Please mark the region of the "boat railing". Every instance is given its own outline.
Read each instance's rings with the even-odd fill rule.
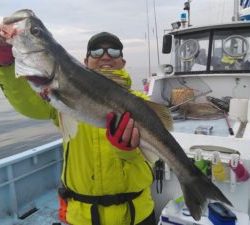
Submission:
[[[62,139],[60,139],[49,143],[6,158],[0,159],[0,218],[12,218],[21,219],[33,212],[37,210],[35,199],[40,197],[47,192],[57,188],[60,181],[60,177],[62,157]]]

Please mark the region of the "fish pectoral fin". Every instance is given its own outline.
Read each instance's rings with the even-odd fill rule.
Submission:
[[[71,138],[74,138],[77,132],[78,122],[77,120],[67,114],[63,113],[60,113],[59,116],[59,127],[62,133],[64,142],[68,142]]]
[[[150,108],[154,110],[158,117],[160,118],[164,125],[167,130],[171,130],[173,127],[173,120],[170,111],[165,105],[157,103],[150,101],[146,101]]]

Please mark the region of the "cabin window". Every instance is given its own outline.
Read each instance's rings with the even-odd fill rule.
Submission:
[[[206,71],[207,65],[208,54],[209,38],[209,33],[205,32],[206,33],[199,34],[195,34],[182,36],[179,38],[175,39],[175,47],[176,45],[175,54],[175,71],[178,72],[204,71]]]
[[[250,31],[241,29],[237,30],[233,30],[219,31],[215,31],[213,40],[211,56],[211,60],[210,71],[241,71],[250,70]]]

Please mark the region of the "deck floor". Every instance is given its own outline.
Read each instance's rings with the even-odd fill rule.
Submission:
[[[3,225],[51,225],[54,223],[61,223],[61,225],[67,225],[61,222],[60,222],[58,218],[58,213],[57,211],[58,209],[57,192],[58,191],[54,190],[49,192],[40,198],[36,201],[36,206],[38,209],[37,211],[24,219],[23,220],[19,219],[8,218],[4,219],[0,219],[0,224]]]
[[[192,120],[176,121],[174,124],[174,131],[177,132],[194,134],[197,127],[201,126],[204,127],[212,127],[211,134],[209,135],[213,136],[226,137],[230,135],[228,130],[228,126],[224,117],[220,119],[210,120]],[[235,122],[236,121],[230,120],[230,125],[234,128]]]

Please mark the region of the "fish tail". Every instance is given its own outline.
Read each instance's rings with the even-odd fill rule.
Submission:
[[[198,177],[195,177],[191,183],[181,183],[181,186],[183,193],[186,205],[189,210],[192,217],[196,220],[200,220],[204,204],[206,203],[207,199],[211,199],[220,201],[232,206],[232,204],[224,195],[220,190],[220,189],[213,184],[205,175],[202,175]]]

